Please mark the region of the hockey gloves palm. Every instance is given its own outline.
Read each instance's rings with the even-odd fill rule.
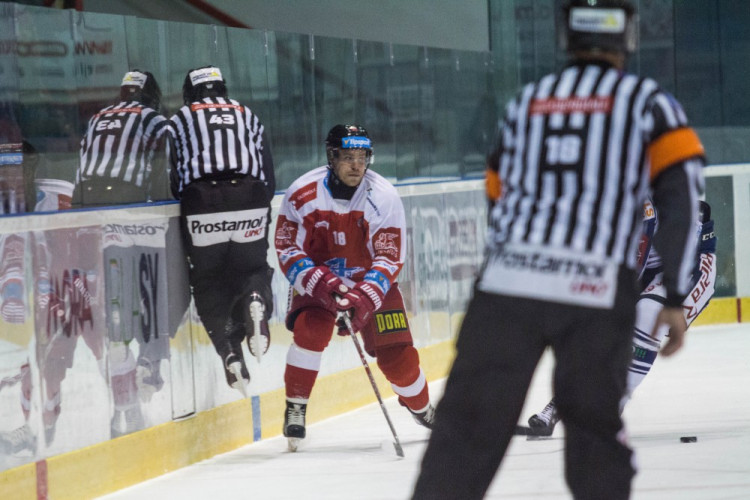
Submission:
[[[306,293],[320,302],[324,308],[335,314],[337,313],[336,295],[341,296],[345,295],[348,290],[339,277],[334,274],[327,266],[318,266],[310,269],[302,279],[301,283],[304,288]]]
[[[358,282],[352,289],[348,291],[338,303],[338,310],[349,315],[354,333],[360,331],[368,322],[371,318],[373,313],[381,307],[383,299],[381,292],[376,287],[369,283],[365,282]]]

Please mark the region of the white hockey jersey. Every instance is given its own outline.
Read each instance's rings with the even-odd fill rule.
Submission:
[[[698,219],[695,231],[696,259],[691,278],[692,287],[690,292],[686,297],[682,305],[687,325],[691,324],[708,304],[715,292],[716,274],[716,238],[714,234],[712,220],[702,223]],[[639,248],[639,260],[642,264],[639,279],[644,287],[640,295],[654,295],[666,298],[666,291],[663,285],[662,260],[657,251],[652,247],[651,242],[653,236],[658,230],[658,219],[649,199],[644,205],[644,230],[643,239]],[[653,321],[655,321],[655,314],[659,311],[655,311]],[[661,332],[662,337],[666,333]]]
[[[297,291],[304,295],[304,290],[300,284],[303,273],[314,266],[326,265],[348,285],[363,280],[374,284],[385,295],[396,280],[404,262],[406,240],[404,207],[395,187],[384,178],[371,170],[367,171],[351,200],[334,200],[328,186],[328,167],[322,165],[297,179],[285,192],[277,222],[275,244],[281,270]]]

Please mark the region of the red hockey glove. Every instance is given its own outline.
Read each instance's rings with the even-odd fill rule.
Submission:
[[[337,305],[338,310],[349,315],[354,333],[360,331],[372,317],[373,313],[382,306],[383,296],[377,288],[371,284],[366,282],[359,282],[340,299]]]
[[[323,307],[335,314],[337,310],[336,296],[344,296],[348,290],[339,277],[332,273],[328,267],[324,266],[317,266],[307,271],[303,277],[301,283],[304,288],[306,293],[319,301]]]

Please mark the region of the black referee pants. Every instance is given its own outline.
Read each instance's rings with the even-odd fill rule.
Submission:
[[[632,352],[632,336],[637,296],[634,273],[621,270],[615,307],[609,310],[580,307],[476,292],[470,303],[457,340],[457,356],[447,381],[444,395],[437,407],[435,422],[414,493],[414,500],[479,499],[484,496],[504,456],[518,421],[533,374],[546,347],[551,346],[555,356],[554,395],[565,429],[565,477],[575,499],[628,499],[634,470],[631,461],[632,452],[621,439],[623,425],[619,415],[619,401],[625,389],[627,369]]]
[[[194,216],[211,218],[214,214],[223,214],[250,209],[267,208],[266,225],[270,216],[270,201],[272,194],[266,192],[262,182],[246,177],[228,179],[197,181],[188,185],[181,195],[181,223],[190,265],[189,280],[198,313],[219,356],[224,360],[230,351],[241,353],[240,347],[247,330],[249,295],[254,291],[261,295],[266,305],[266,319],[270,318],[273,311],[273,298],[271,284],[273,271],[267,263],[268,241],[268,224],[264,229],[263,237],[255,241],[245,242],[233,241],[228,230],[224,236],[217,232],[216,237],[224,240],[208,245],[196,245],[188,227],[188,217]]]

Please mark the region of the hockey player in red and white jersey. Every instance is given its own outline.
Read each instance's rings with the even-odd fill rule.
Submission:
[[[405,214],[402,202],[394,186],[369,168],[373,157],[371,140],[363,127],[356,125],[336,125],[329,132],[326,141],[327,165],[319,167],[298,178],[285,192],[277,222],[275,244],[281,270],[290,282],[290,306],[286,321],[287,328],[293,332],[293,342],[288,352],[285,374],[286,408],[283,432],[290,440],[290,449],[296,449],[296,443],[305,436],[305,412],[321,363],[322,353],[331,340],[338,314],[344,312],[349,315],[353,330],[361,333],[366,351],[377,359],[378,366],[390,383],[399,400],[422,426],[431,427],[433,411],[424,374],[420,367],[397,278],[404,261],[406,249]],[[339,334],[349,334],[339,324]]]
[[[644,228],[638,255],[639,264],[641,268],[639,282],[643,288],[636,306],[636,319],[633,342],[633,354],[628,370],[626,390],[620,401],[620,412],[649,372],[661,347],[661,343],[668,334],[668,328],[664,324],[651,336],[658,315],[664,306],[666,292],[663,283],[662,260],[651,244],[653,236],[658,228],[658,218],[652,203],[648,200],[644,205]],[[716,239],[710,205],[704,201],[700,201],[696,235],[697,247],[696,260],[692,273],[692,290],[682,303],[684,317],[688,326],[695,320],[708,304],[715,291],[716,273]],[[544,436],[551,435],[559,418],[554,398],[541,411],[528,419],[529,428],[517,427],[517,433]]]

